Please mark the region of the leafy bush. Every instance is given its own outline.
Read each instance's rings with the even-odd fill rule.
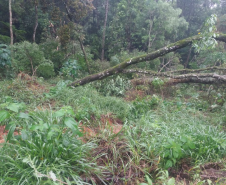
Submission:
[[[114,66],[119,64],[120,62],[120,60],[117,55],[115,55],[111,57],[110,62],[111,66]]]
[[[11,59],[10,54],[11,54],[10,50],[7,45],[1,44],[0,45],[0,68],[3,68],[7,66],[7,65],[10,66],[11,64]]]
[[[96,82],[94,85],[100,93],[106,96],[124,96],[125,92],[131,88],[131,84],[130,84],[129,80],[126,79],[118,75],[116,78],[109,78],[99,81],[101,82]]]
[[[164,85],[164,81],[161,79],[157,77],[158,78],[154,78],[154,81],[153,79],[152,84],[156,90],[161,90],[162,86]]]
[[[104,70],[110,68],[110,63],[108,62],[102,62],[99,60],[94,60],[96,61],[92,60],[91,60],[89,64],[90,64],[90,67],[91,73],[96,73]]]
[[[10,44],[10,37],[9,36],[1,35],[0,33],[0,43],[9,44]]]
[[[60,73],[64,76],[70,77],[74,78],[77,77],[78,73],[78,70],[81,68],[78,63],[77,60],[72,60],[70,59],[64,63],[63,66],[60,71],[62,72]]]
[[[49,39],[46,40],[46,41],[40,44],[40,50],[44,53],[44,57],[48,60],[52,61],[54,65],[54,69],[55,73],[57,73],[59,72],[61,67],[62,67],[64,60],[64,52],[59,49],[57,49],[59,46],[59,42],[55,40]]]
[[[12,53],[13,63],[13,67],[15,72],[18,73],[21,71],[23,71],[32,75],[36,73],[36,69],[37,70],[37,74],[42,75],[42,76],[47,78],[53,76],[54,74],[54,70],[52,62],[50,60],[46,60],[44,56],[44,53],[40,50],[38,45],[34,43],[30,43],[26,41],[25,41],[21,43],[17,43],[14,45],[12,47],[13,52]],[[39,68],[40,66],[40,70]]]
[[[11,54],[10,50],[8,46],[4,44],[0,44],[0,73],[5,73],[5,71],[7,68],[7,67],[11,66]]]
[[[49,78],[55,76],[54,67],[53,63],[51,63],[53,62],[49,60],[45,60],[44,62],[39,65],[37,71],[37,75],[45,78]]]
[[[131,117],[134,118],[139,118],[143,116],[157,105],[160,101],[159,97],[156,95],[151,96],[153,97],[149,97],[149,96],[145,98],[141,99],[139,98],[134,101],[132,105],[134,105],[131,108],[130,113],[131,111]]]

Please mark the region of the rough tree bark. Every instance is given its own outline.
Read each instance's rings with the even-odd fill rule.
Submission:
[[[106,0],[105,11],[105,17],[104,26],[102,40],[102,48],[101,59],[102,63],[104,59],[104,52],[105,40],[106,26],[108,15],[108,8],[109,2],[110,1]]]
[[[180,83],[193,83],[210,84],[226,84],[226,75],[220,75],[209,73],[203,73],[201,74],[194,74],[178,75],[171,78],[169,78],[165,81],[165,85],[172,85]],[[147,85],[147,84],[151,85],[153,80],[153,78],[140,78],[138,79],[134,79],[132,83],[135,85]]]
[[[13,45],[13,35],[12,22],[12,15],[11,4],[11,0],[9,0],[9,16],[10,30],[10,36],[11,40],[10,44]]]
[[[191,37],[181,40],[155,51],[148,54],[143,55],[128,59],[121,63],[104,71],[91,75],[88,76],[84,78],[69,84],[69,86],[74,86],[74,87],[86,84],[93,81],[100,80],[101,80],[107,77],[115,74],[122,73],[124,69],[131,65],[146,61],[150,61],[171,52],[175,51],[179,49],[187,46],[191,44],[195,40],[200,40],[201,36],[200,35],[196,35],[196,36]],[[219,34],[215,39],[219,41],[221,41],[226,42],[226,34]]]
[[[161,73],[149,70],[135,69],[123,70],[123,73],[138,73],[150,75],[152,77],[164,77],[168,78],[165,82],[170,84],[179,83],[194,83],[213,84],[226,84],[226,75],[221,75],[213,73],[200,73],[198,72],[216,70],[226,72],[226,68],[218,67],[214,66],[214,67],[205,68],[201,69],[195,69],[191,70],[187,69],[170,72],[165,72]],[[136,85],[151,84],[153,78],[144,78],[140,79],[134,79],[133,81]],[[179,73],[184,73],[185,72],[188,74],[181,74]]]

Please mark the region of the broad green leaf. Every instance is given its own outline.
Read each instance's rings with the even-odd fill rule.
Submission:
[[[71,129],[75,129],[76,128],[77,130],[78,126],[77,128],[78,125],[76,121],[71,117],[66,117],[64,121],[65,125]]]
[[[11,141],[9,140],[13,137],[16,126],[15,124],[11,126],[7,135],[6,142]]]
[[[4,132],[9,130],[10,128],[14,123],[10,123],[6,125],[4,131]]]
[[[9,104],[6,108],[14,112],[18,113],[19,112],[19,108],[20,110],[24,105],[20,103],[13,103]]]
[[[187,143],[190,149],[195,149],[195,144],[192,142],[190,141]]]
[[[187,140],[188,139],[184,136],[183,135],[180,139],[181,141],[185,143]]]
[[[40,129],[40,125],[32,125],[30,128],[31,131],[35,131],[39,129]]]
[[[27,140],[28,139],[28,135],[26,130],[22,130],[21,132],[21,136],[22,140]]]
[[[79,130],[77,124],[77,122],[71,117],[66,117],[64,121],[65,125],[73,131],[73,133],[81,137],[83,135]]]
[[[0,122],[1,122],[10,117],[10,115],[8,111],[2,110],[0,112]]]
[[[213,182],[209,179],[207,179],[207,181],[208,185],[212,185]]]
[[[171,145],[172,144],[174,143],[173,139],[168,139],[168,141]]]
[[[64,178],[67,184],[70,185],[71,185],[71,182],[67,179],[69,178],[64,177],[66,178]]]
[[[67,106],[65,107],[63,107],[59,110],[54,113],[54,116],[57,117],[62,117],[66,115],[70,115],[74,116],[75,114],[72,108],[73,107]]]
[[[172,146],[172,144],[166,144],[168,145],[164,145],[164,147],[170,149]]]
[[[173,162],[173,164],[176,164],[176,159],[175,158],[171,158]]]
[[[61,109],[57,111],[52,115],[55,117],[63,117],[65,115],[65,111]]]
[[[47,140],[51,140],[51,139],[55,132],[52,130],[50,130],[47,135]]]
[[[173,154],[174,158],[178,158],[179,155],[177,151],[173,151]]]
[[[167,170],[170,166],[171,168],[173,164],[171,160],[168,160],[165,165],[165,167]]]
[[[171,152],[169,150],[165,150],[163,154],[164,159],[165,158],[169,156]]]
[[[153,184],[152,181],[148,175],[145,175],[146,179],[147,179],[148,185],[152,185]]]
[[[29,115],[25,113],[22,112],[18,114],[19,119],[20,118],[29,119]]]
[[[175,178],[170,178],[167,183],[167,185],[175,185]]]
[[[47,123],[43,123],[45,124],[42,123],[41,124],[33,125],[30,127],[30,130],[33,131],[39,130],[43,131],[44,129],[48,129],[49,127]]]

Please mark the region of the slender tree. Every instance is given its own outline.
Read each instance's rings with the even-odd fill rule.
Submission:
[[[105,60],[104,59],[104,52],[105,40],[106,26],[108,16],[108,12],[109,0],[106,0],[105,9],[105,18],[103,31],[102,42],[102,46],[101,61]]]
[[[12,21],[12,13],[11,4],[11,0],[9,0],[9,16],[10,30],[10,36],[11,40],[10,44],[13,45],[13,34]]]
[[[35,42],[36,31],[38,26],[38,0],[35,0],[34,5],[35,3],[35,24],[33,34],[33,42]]]

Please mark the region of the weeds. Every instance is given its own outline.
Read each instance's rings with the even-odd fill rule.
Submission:
[[[187,181],[194,184],[210,183],[210,179],[202,179],[202,170],[198,165],[211,161],[216,161],[225,157],[226,135],[224,131],[225,119],[224,113],[225,109],[210,109],[211,105],[208,101],[203,101],[202,97],[195,87],[187,90],[187,87],[176,90],[174,99],[162,99],[164,88],[159,88],[161,94],[153,94],[142,98],[138,98],[131,102],[127,102],[118,97],[103,96],[90,85],[74,88],[66,87],[71,81],[60,81],[54,86],[49,84],[45,85],[40,79],[36,85],[43,88],[39,92],[34,92],[31,82],[17,80],[12,82],[0,82],[1,97],[0,102],[0,121],[8,130],[8,134],[5,139],[9,143],[4,143],[0,149],[0,184],[101,184],[125,184],[130,185],[141,184],[183,184],[182,180],[176,177],[176,171],[182,169],[184,175],[191,176]],[[210,96],[215,98],[214,102],[220,107],[225,95]],[[113,118],[120,120],[120,131],[114,132]],[[87,129],[82,130],[78,124],[81,120],[81,128],[91,127],[94,133],[85,138]],[[46,111],[39,111],[36,105],[45,107],[49,104]],[[12,135],[15,129],[20,135]],[[156,89],[161,81],[157,80]],[[10,88],[2,88],[7,84]],[[82,136],[81,131],[86,133]]]
[[[21,130],[19,135],[13,137],[13,131],[15,128],[14,124],[11,124],[7,138],[8,143],[5,143],[3,147],[0,151],[0,159],[2,164],[0,168],[0,176],[5,184],[32,184],[36,183],[41,184],[46,182],[54,177],[60,181],[65,182],[70,182],[70,184],[86,184],[80,176],[85,173],[87,177],[96,172],[97,174],[97,168],[95,165],[95,161],[88,161],[88,157],[91,150],[95,147],[94,143],[88,142],[90,143],[83,144],[77,137],[82,135],[78,128],[77,123],[70,116],[75,114],[70,107],[66,107],[54,113],[50,112],[30,113],[22,125],[20,125]],[[50,179],[48,174],[53,174]]]
[[[137,123],[132,126],[128,123],[125,127],[126,133],[130,144],[131,150],[140,153],[143,158],[148,158],[156,156],[161,156],[159,161],[162,166],[167,169],[175,165],[181,159],[187,157],[191,158],[194,161],[199,160],[204,161],[208,161],[222,157],[225,155],[225,141],[226,135],[224,132],[220,131],[219,127],[208,124],[203,116],[197,116],[191,117],[190,113],[185,113],[186,109],[178,111],[173,112],[169,112],[168,108],[162,104],[157,112],[154,113],[149,111],[148,115],[142,117],[139,122],[135,122]],[[191,109],[190,111],[195,113],[195,110]],[[161,114],[161,117],[157,116]],[[183,114],[180,112],[183,111]]]

